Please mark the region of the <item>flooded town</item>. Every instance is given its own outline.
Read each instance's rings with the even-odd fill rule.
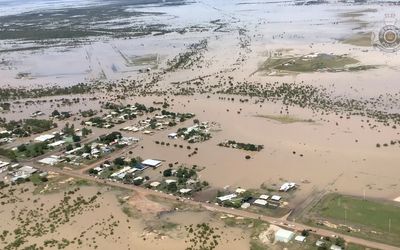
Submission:
[[[0,249],[150,249],[221,249],[256,250],[267,249],[400,250],[400,86],[398,82],[400,74],[400,6],[398,1],[341,1],[163,0],[80,0],[0,0],[0,216]]]

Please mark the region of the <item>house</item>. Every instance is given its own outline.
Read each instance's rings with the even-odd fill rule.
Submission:
[[[53,147],[55,147],[65,144],[65,141],[64,140],[61,140],[57,141],[53,143],[48,144],[48,146]]]
[[[47,142],[55,138],[55,135],[45,134],[43,135],[41,135],[35,138],[34,141],[39,142]]]
[[[1,173],[7,170],[7,169],[10,164],[11,163],[7,162],[0,161],[0,173]]]
[[[269,196],[270,195],[260,195],[259,199],[268,200]]]
[[[83,149],[82,145],[81,147],[78,147],[69,151],[66,151],[65,153],[66,155],[70,155],[75,153]]]
[[[177,133],[170,133],[169,135],[168,133],[168,138],[171,139],[176,139],[178,135]]]
[[[295,237],[295,241],[300,242],[305,242],[306,238],[305,236],[299,235]]]
[[[10,164],[11,163],[7,162],[0,161],[0,168],[8,167]]]
[[[184,194],[189,194],[192,190],[193,189],[189,189],[183,188],[184,189],[180,189],[179,192],[179,193]]]
[[[315,245],[318,247],[321,247],[325,245],[326,243],[324,241],[320,240],[318,240]]]
[[[48,158],[44,158],[38,161],[39,163],[52,166],[58,164],[60,161],[61,163],[60,159],[57,158],[59,157],[46,157]]]
[[[282,197],[277,195],[273,195],[271,198],[271,200],[275,201],[279,201],[283,198]]]
[[[158,160],[148,159],[147,159],[143,161],[142,160],[141,164],[147,167],[151,167],[156,168],[160,166],[162,162]]]
[[[26,179],[30,177],[33,174],[37,172],[37,169],[34,168],[29,166],[26,166],[22,167],[15,172],[14,171],[13,178],[11,178],[11,182],[13,182],[17,181],[21,179]]]
[[[242,209],[246,209],[250,207],[250,203],[246,202],[242,204],[241,207]]]
[[[217,199],[221,202],[228,201],[237,197],[237,194],[228,194],[230,195],[220,196],[222,197],[217,197]]]
[[[284,192],[286,192],[296,187],[296,183],[290,182],[289,182],[282,184],[282,185],[279,190],[279,191]]]
[[[238,194],[241,194],[246,192],[246,189],[238,188],[234,191]]]
[[[280,242],[288,243],[294,236],[295,235],[294,232],[283,229],[279,229],[275,234],[275,241]]]
[[[168,179],[164,181],[166,182],[165,183],[169,185],[169,184],[174,183],[178,182],[176,181],[178,180]]]
[[[130,167],[126,167],[122,168],[122,169],[118,171],[113,173],[113,174],[110,175],[110,177],[115,177],[120,178],[120,179],[124,177],[125,176],[121,174],[123,174],[129,170],[130,169],[132,168]]]
[[[341,247],[337,245],[331,245],[330,250],[342,250],[342,247]]]
[[[266,200],[262,199],[257,199],[252,203],[255,205],[262,206],[266,206],[268,204]]]
[[[156,188],[162,183],[158,182],[152,182],[151,184],[150,182],[150,186],[153,188]]]

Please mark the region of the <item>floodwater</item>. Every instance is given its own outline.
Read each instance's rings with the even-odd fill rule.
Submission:
[[[83,44],[18,51],[9,51],[37,45],[36,41],[17,41],[3,40],[0,44],[0,49],[8,51],[0,54],[3,61],[0,65],[1,85],[32,86],[36,84],[46,84],[69,85],[74,83],[107,79],[112,80],[128,77],[133,78],[140,74],[139,69],[151,68],[155,65],[136,65],[130,60],[152,54],[157,56],[156,63],[159,69],[165,68],[166,62],[185,50],[188,45],[207,38],[209,46],[204,56],[207,64],[199,73],[206,73],[235,68],[239,56],[245,55],[245,63],[241,63],[234,74],[250,80],[271,81],[305,81],[312,84],[337,84],[339,93],[349,90],[348,86],[362,87],[367,94],[377,91],[400,90],[394,81],[400,60],[395,54],[387,54],[371,47],[359,47],[341,44],[339,40],[349,37],[360,32],[368,32],[376,30],[383,26],[387,7],[376,4],[356,5],[337,3],[314,5],[296,5],[292,2],[211,1],[205,0],[176,5],[148,4],[137,3],[125,6],[124,14],[143,10],[147,14],[123,19],[127,26],[164,25],[166,30],[184,29],[183,33],[174,32],[158,35],[153,34],[133,37],[115,38],[107,36],[83,38]],[[349,54],[359,60],[365,65],[379,65],[378,69],[366,72],[325,74],[313,74],[307,73],[293,76],[281,77],[253,75],[261,63],[266,60],[266,54],[277,49],[294,49],[297,54],[322,53]],[[44,1],[29,9],[38,14],[55,6],[62,9],[65,5],[79,9],[81,5],[99,4],[95,1],[68,1],[60,5],[58,1]],[[240,50],[240,38],[249,40],[247,53]],[[104,21],[104,27],[113,27],[113,23],[122,21],[117,19]],[[6,6],[15,6],[15,2],[7,4],[2,13],[14,14]],[[398,6],[390,6],[392,12],[400,11]],[[192,71],[191,78],[197,73]],[[240,35],[239,29],[245,33]],[[32,5],[31,1],[24,4]],[[375,83],[380,80],[379,86]]]
[[[114,80],[122,78],[139,79],[145,75],[138,70],[150,68],[154,72],[163,71],[169,61],[191,44],[207,38],[208,44],[202,67],[182,69],[165,74],[158,84],[159,89],[169,89],[172,82],[182,81],[211,74],[216,74],[226,78],[232,76],[238,81],[260,82],[295,82],[327,87],[334,95],[365,99],[387,94],[396,94],[400,93],[399,76],[400,58],[397,53],[386,53],[371,46],[357,46],[339,42],[360,32],[371,32],[383,26],[388,7],[394,14],[400,11],[400,6],[375,4],[357,5],[338,3],[314,5],[296,5],[292,2],[244,1],[219,1],[206,0],[189,2],[181,5],[144,4],[126,7],[126,12],[143,11],[154,14],[131,17],[132,25],[156,24],[166,25],[167,29],[185,29],[185,32],[170,32],[166,34],[119,38],[104,36],[93,38],[89,37],[85,44],[68,47],[53,47],[35,50],[0,52],[0,85],[32,87],[41,84],[70,85],[79,82],[88,82],[98,80]],[[289,107],[289,114],[302,119],[313,119],[312,123],[299,122],[287,124],[256,116],[261,115],[278,115],[282,109],[282,103],[254,104],[254,98],[248,103],[240,103],[237,96],[234,102],[220,100],[218,95],[203,96],[196,95],[189,97],[170,97],[169,102],[173,111],[182,112],[193,112],[199,120],[219,123],[221,130],[212,133],[212,139],[194,146],[200,148],[197,155],[188,158],[188,151],[178,148],[156,145],[154,141],[167,141],[167,133],[175,132],[177,128],[161,131],[152,136],[139,135],[143,139],[133,151],[136,156],[204,166],[200,179],[209,181],[213,188],[234,187],[259,188],[262,183],[273,188],[288,180],[301,184],[295,196],[290,202],[292,206],[302,202],[315,191],[329,191],[357,195],[365,193],[372,198],[393,199],[400,195],[400,180],[398,167],[400,160],[399,145],[376,148],[377,143],[383,144],[399,138],[398,128],[394,128],[356,116],[346,119],[334,114],[323,114],[306,109]],[[354,72],[323,72],[291,74],[284,76],[265,75],[257,70],[270,54],[282,50],[293,55],[307,55],[312,53],[345,54],[360,61],[360,65],[375,65],[376,69]],[[15,113],[10,112],[2,115],[8,119],[18,119],[28,117],[33,111],[42,110],[48,115],[55,107],[48,103],[29,107],[12,107]],[[264,151],[253,153],[220,147],[216,144],[229,139],[245,143],[264,144]],[[101,109],[99,103],[86,100],[79,104],[57,108],[61,111],[72,111],[76,113],[80,109]],[[1,49],[21,48],[37,45],[34,41],[1,41]],[[121,99],[124,104],[142,103],[152,105],[153,101],[163,101],[165,97],[147,97]],[[111,94],[102,97],[101,101],[112,100]],[[368,122],[377,125],[376,129],[369,129]],[[211,85],[217,82],[209,78],[206,83]],[[134,63],[137,58],[149,64]],[[188,121],[178,127],[191,125],[193,121]],[[104,134],[106,130],[96,130],[95,133]],[[156,55],[156,61],[145,58]],[[27,77],[17,78],[23,72]],[[79,127],[80,121],[75,121],[75,127]],[[251,156],[250,160],[244,159],[247,154]],[[393,109],[398,112],[399,107]]]

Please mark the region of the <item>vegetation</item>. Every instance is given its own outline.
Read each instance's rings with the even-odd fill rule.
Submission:
[[[260,151],[265,147],[262,145],[256,145],[254,144],[237,142],[233,140],[228,140],[228,141],[221,143],[218,144],[218,146],[232,148],[241,149],[247,151]]]
[[[333,223],[343,225],[338,227],[337,229],[347,233],[351,232],[362,237],[367,237],[376,240],[394,244],[400,245],[400,242],[397,236],[400,234],[400,207],[396,204],[367,200],[359,198],[337,194],[330,194],[323,198],[323,199],[313,210],[313,217],[317,220],[328,220]]]
[[[185,229],[188,235],[187,236],[188,239],[184,241],[190,245],[185,249],[189,250],[211,250],[216,248],[220,243],[221,237],[219,233],[219,229],[211,226],[207,223],[201,223],[201,224],[185,226]]]

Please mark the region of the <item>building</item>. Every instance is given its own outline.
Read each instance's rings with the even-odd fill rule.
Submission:
[[[288,243],[294,236],[295,235],[294,232],[282,229],[279,229],[275,234],[275,241],[277,242],[281,242]]]
[[[157,182],[154,182],[150,183],[150,186],[154,188],[156,188],[162,183],[155,181]]]
[[[230,195],[220,196],[222,197],[217,197],[218,201],[222,202],[227,201],[231,201],[229,200],[233,199],[237,197],[237,194],[228,194]]]
[[[259,199],[268,200],[269,196],[270,195],[260,195]]]
[[[321,247],[325,245],[326,243],[324,241],[320,240],[318,240],[315,245],[318,247]]]
[[[48,144],[48,146],[53,147],[55,147],[65,144],[65,141],[64,140],[61,140],[57,141],[53,143]]]
[[[184,194],[189,194],[192,190],[193,189],[182,188],[184,189],[180,189],[179,192],[179,193]]]
[[[47,142],[55,138],[55,136],[53,135],[47,134],[43,134],[45,135],[41,135],[35,138],[34,141],[39,142]]]
[[[306,238],[307,237],[299,235],[295,237],[295,241],[300,242],[305,242]]]
[[[169,185],[169,184],[174,183],[178,182],[177,181],[177,180],[172,179],[169,179],[165,180],[165,183]]]
[[[330,250],[342,250],[342,247],[341,247],[337,245],[331,245]]]
[[[282,184],[282,185],[279,190],[279,191],[284,192],[286,192],[296,187],[296,183],[290,182],[289,182]]]
[[[1,173],[7,170],[10,165],[10,164],[11,163],[7,162],[0,161],[0,173]]]
[[[13,177],[11,179],[12,183],[13,182],[17,181],[21,179],[26,179],[30,177],[33,174],[37,172],[37,169],[34,168],[29,166],[25,166],[20,168],[15,172],[14,171]]]
[[[246,202],[242,204],[241,207],[242,209],[246,209],[250,207],[250,203]]]
[[[61,162],[62,161],[58,158],[60,157],[55,156],[51,156],[51,157],[44,158],[38,161],[39,163],[52,166],[57,164]]]
[[[266,206],[268,204],[266,200],[262,199],[257,199],[252,203],[255,205],[262,206]]]
[[[177,133],[170,133],[169,135],[168,133],[168,138],[171,139],[176,139],[178,135]]]
[[[273,195],[271,198],[271,200],[275,201],[279,201],[283,198],[282,197],[277,195]]]
[[[147,159],[143,161],[142,160],[141,164],[147,167],[151,167],[156,168],[160,166],[162,162],[158,160],[148,159]]]

